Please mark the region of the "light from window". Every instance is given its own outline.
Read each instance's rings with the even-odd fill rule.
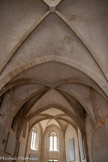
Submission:
[[[83,161],[85,158],[85,152],[84,143],[81,131],[79,130],[81,129],[78,129],[78,133],[79,141],[80,150],[81,158]]]
[[[32,130],[31,143],[31,148],[32,150],[36,150],[36,134],[37,136],[36,132],[36,128],[34,127],[33,126]]]
[[[69,160],[70,162],[73,161],[77,160],[75,158],[75,145],[74,138],[70,139],[68,141],[68,146]]]
[[[57,136],[55,132],[51,132],[50,135],[50,140],[49,138],[50,142],[49,140],[50,144],[49,150],[52,151],[58,151],[58,140]]]

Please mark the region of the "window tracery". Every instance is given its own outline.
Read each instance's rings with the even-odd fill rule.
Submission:
[[[49,142],[50,148],[49,146],[49,151],[58,151],[58,138],[56,132],[51,132],[50,135]]]

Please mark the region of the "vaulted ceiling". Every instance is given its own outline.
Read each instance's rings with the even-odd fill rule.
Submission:
[[[31,120],[32,118],[32,124],[47,119],[62,121],[67,121],[75,126],[83,128],[85,127],[85,117],[86,112],[95,125],[95,116],[92,107],[92,96],[97,92],[104,100],[108,100],[108,46],[108,33],[107,31],[108,21],[107,17],[108,13],[108,1],[106,0],[51,0],[1,0],[0,3],[0,96],[4,94],[4,102],[0,113],[6,118],[5,110],[10,108],[10,102],[14,103],[11,105],[12,116],[13,118],[20,114],[22,125]],[[58,109],[63,113],[54,115],[53,109]],[[8,106],[4,106],[8,96],[9,97]],[[50,114],[45,110],[50,109],[52,114]],[[46,114],[41,112],[46,111]]]

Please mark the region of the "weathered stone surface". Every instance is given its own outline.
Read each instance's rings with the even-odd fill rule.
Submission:
[[[1,0],[0,3],[0,94],[1,98],[0,111],[0,155],[13,156],[28,156],[31,154],[36,154],[39,158],[39,162],[48,162],[49,159],[58,159],[59,162],[69,162],[69,158],[68,141],[74,138],[75,144],[75,162],[107,162],[108,156],[108,83],[108,34],[107,30],[108,24],[108,0],[33,0]],[[59,152],[49,151],[49,136],[51,131],[56,131],[59,141]],[[36,125],[36,150],[31,150],[32,129]],[[82,152],[83,142],[84,140],[84,149]]]

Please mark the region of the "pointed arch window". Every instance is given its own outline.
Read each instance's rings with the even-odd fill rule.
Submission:
[[[31,150],[37,150],[36,147],[36,142],[37,132],[35,127],[32,128],[31,143]]]
[[[56,132],[52,132],[50,133],[49,142],[49,151],[58,151],[58,138]]]

